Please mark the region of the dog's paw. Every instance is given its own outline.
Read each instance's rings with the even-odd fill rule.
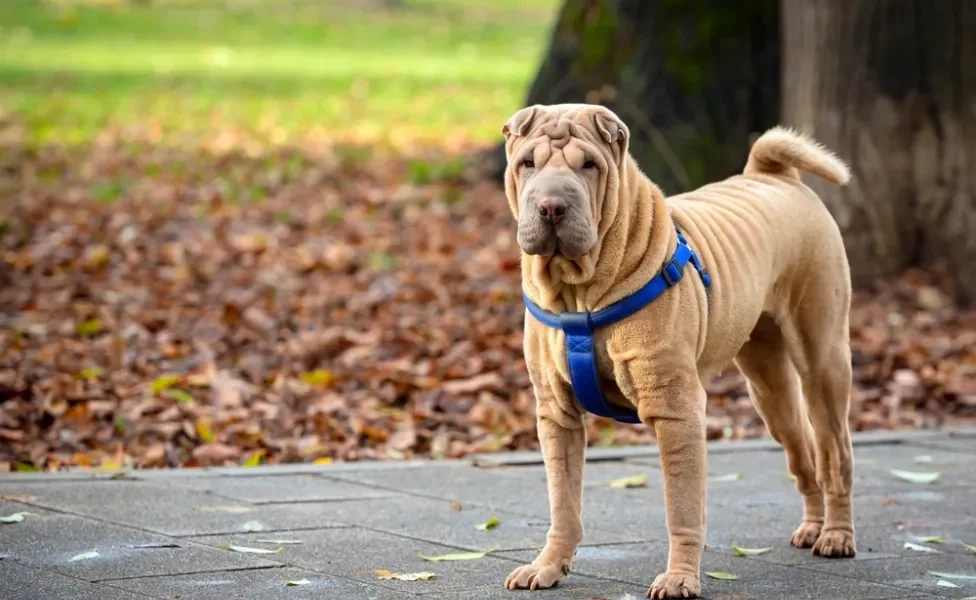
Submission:
[[[505,586],[508,590],[525,589],[533,590],[550,588],[556,585],[561,578],[569,573],[569,563],[561,565],[551,563],[545,564],[536,564],[532,563],[515,569],[506,579]]]
[[[792,535],[790,541],[791,545],[798,548],[809,548],[813,547],[820,535],[823,525],[822,523],[804,521]]]
[[[855,541],[853,533],[845,530],[824,530],[814,545],[812,550],[813,554],[829,558],[850,558],[854,557],[856,553],[855,546]]]
[[[685,598],[697,598],[701,590],[699,579],[697,575],[685,573],[673,572],[667,572],[657,576],[647,594],[647,598],[658,599]]]

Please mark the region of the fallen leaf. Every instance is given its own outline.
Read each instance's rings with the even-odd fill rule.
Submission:
[[[77,334],[82,337],[89,337],[99,334],[103,329],[103,324],[101,320],[96,318],[97,319],[90,319],[82,322],[77,325],[76,330]]]
[[[239,553],[256,554],[274,554],[282,552],[283,548],[282,547],[272,550],[233,545],[225,544],[220,547]]]
[[[417,555],[426,561],[434,562],[449,561],[461,561],[481,559],[491,552],[498,548],[496,547],[482,552],[470,552],[456,553],[434,556]]]
[[[743,478],[742,473],[731,473],[731,474],[712,476],[709,477],[708,480],[714,482],[730,482],[738,480]]]
[[[76,555],[69,560],[69,562],[73,562],[91,559],[99,556],[98,551],[94,550],[92,551],[86,552]]]
[[[26,494],[17,494],[13,495],[0,495],[0,501],[17,502],[29,502],[33,501],[37,499],[37,497],[32,495]]]
[[[955,574],[942,572],[934,572],[930,571],[929,573],[934,576],[941,578],[951,579],[976,580],[976,575],[959,574]]]
[[[264,543],[278,545],[294,545],[303,544],[304,542],[300,540],[276,539],[257,539],[252,541],[256,543]]]
[[[479,524],[475,526],[476,529],[482,531],[488,531],[498,526],[499,520],[494,517],[490,517],[485,523]]]
[[[285,583],[286,586],[300,586],[312,584],[308,579],[301,579],[299,580],[286,580]]]
[[[714,579],[725,580],[737,580],[739,576],[726,572],[706,572],[707,576]]]
[[[174,388],[163,390],[162,395],[177,401],[178,403],[183,405],[192,404],[195,400],[194,396],[186,391]]]
[[[299,375],[300,380],[312,386],[321,387],[328,386],[333,380],[333,376],[331,372],[327,370],[316,370],[314,371],[304,372]]]
[[[917,542],[924,543],[940,543],[944,540],[944,536],[916,536],[912,536]]]
[[[198,421],[196,424],[196,429],[198,437],[205,442],[209,443],[214,441],[214,435],[209,422],[205,421]]]
[[[153,393],[158,394],[170,388],[180,382],[181,378],[179,375],[171,374],[167,374],[159,377],[152,382],[150,387]]]
[[[459,512],[463,510],[463,507],[460,501],[453,501],[450,506],[451,511]]]
[[[905,542],[903,548],[908,549],[919,552],[934,553],[939,553],[939,551],[935,549],[920,545],[909,542]]]
[[[318,465],[329,465],[333,464],[333,459],[330,457],[320,457],[322,458],[317,458],[313,460],[313,464]]]
[[[247,532],[256,532],[262,531],[266,528],[262,523],[256,520],[253,520],[246,522],[242,525],[242,529]]]
[[[616,488],[620,489],[625,488],[631,488],[646,487],[648,482],[648,478],[647,474],[640,474],[632,476],[612,480],[606,485],[611,488]]]
[[[760,548],[742,548],[735,545],[731,545],[733,550],[738,556],[757,556],[768,552],[772,550],[772,547]]]
[[[963,546],[969,550],[975,553],[976,553],[976,545],[972,545],[964,543],[962,543]]]
[[[0,516],[0,523],[7,524],[12,524],[21,522],[25,520],[26,516],[37,516],[33,513],[25,512],[18,512],[7,516]]]
[[[941,579],[937,581],[936,585],[941,587],[954,588],[959,588],[963,587],[951,582]]]
[[[250,468],[258,466],[261,464],[262,460],[266,453],[266,450],[260,449],[251,454],[246,460],[241,463],[242,467]]]
[[[436,577],[435,573],[429,572],[405,573],[394,573],[388,570],[382,569],[374,569],[375,572],[380,580],[396,580],[407,581],[430,580]]]
[[[896,469],[893,469],[888,472],[893,476],[902,480],[917,484],[929,484],[934,482],[939,479],[941,472],[920,472],[908,471]]]

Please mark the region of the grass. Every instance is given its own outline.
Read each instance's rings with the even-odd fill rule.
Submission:
[[[279,142],[306,135],[369,142],[484,142],[498,140],[500,124],[521,104],[545,46],[558,0],[401,0],[396,8],[385,8],[383,0],[201,0],[130,2],[2,0],[0,4],[0,123],[13,121],[30,143],[88,143],[108,128],[135,129],[157,138],[179,135],[205,136],[223,129],[243,130]]]

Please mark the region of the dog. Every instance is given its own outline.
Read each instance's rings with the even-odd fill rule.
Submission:
[[[600,397],[607,410],[653,427],[660,451],[670,548],[667,569],[655,578],[647,594],[650,598],[691,598],[700,594],[700,564],[705,541],[706,444],[704,383],[733,361],[748,380],[749,394],[773,438],[782,445],[805,508],[790,543],[824,557],[854,557],[855,547],[852,508],[852,448],[848,421],[852,368],[849,342],[850,270],[838,226],[817,195],[800,180],[800,170],[842,186],[850,180],[848,165],[814,140],[779,126],[764,133],[752,146],[743,173],[668,199],[641,171],[628,150],[629,127],[609,109],[593,104],[534,105],[516,112],[501,130],[506,139],[505,193],[516,222],[526,314],[524,334],[525,359],[536,399],[538,434],[545,463],[551,519],[545,547],[532,563],[515,569],[504,582],[508,589],[549,589],[567,574],[583,534],[581,495],[586,436],[580,386]],[[592,327],[601,310],[630,301],[629,315],[606,326]],[[649,304],[634,306],[632,300],[657,281],[663,287]],[[591,347],[580,352],[580,338]]]

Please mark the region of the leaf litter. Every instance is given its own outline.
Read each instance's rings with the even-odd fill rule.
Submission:
[[[459,180],[411,182],[412,163],[446,161],[444,154],[419,148],[408,157],[379,152],[352,163],[338,146],[297,142],[272,149],[232,130],[201,146],[163,146],[135,132],[106,130],[96,146],[36,146],[12,138],[0,160],[10,186],[1,186],[0,303],[9,317],[0,324],[0,396],[5,404],[0,429],[0,470],[54,470],[113,462],[125,468],[182,467],[418,457],[453,458],[489,451],[538,449],[534,402],[523,356],[519,253],[511,214],[500,187],[472,175]],[[934,274],[915,270],[854,293],[850,322],[855,385],[850,420],[853,430],[923,429],[976,423],[976,308],[954,308]],[[710,440],[755,438],[767,435],[740,375],[731,366],[708,384],[707,436]],[[626,445],[653,441],[651,430],[587,415],[590,444]],[[120,180],[127,184],[107,203],[99,190],[117,187]]]

